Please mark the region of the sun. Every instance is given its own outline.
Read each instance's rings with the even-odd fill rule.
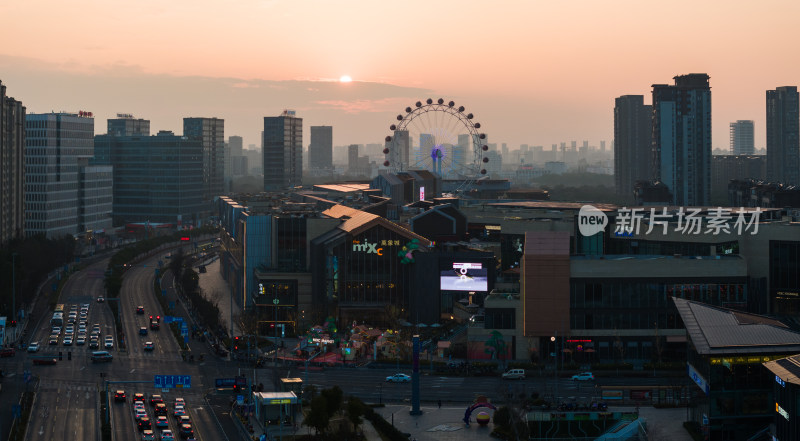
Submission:
[[[351,77],[347,75],[344,75],[340,77],[339,81],[342,83],[348,83],[352,82],[352,78]]]

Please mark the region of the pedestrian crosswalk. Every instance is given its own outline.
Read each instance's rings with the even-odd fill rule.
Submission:
[[[39,384],[39,393],[46,392],[51,392],[60,393],[69,391],[80,392],[97,392],[99,385],[85,382],[80,382],[61,380],[50,380],[45,378],[41,378]]]

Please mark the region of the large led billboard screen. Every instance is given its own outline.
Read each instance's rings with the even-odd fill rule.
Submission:
[[[440,289],[444,291],[460,291],[483,292],[488,291],[488,272],[486,268],[482,268],[482,263],[453,263],[453,268],[441,271],[440,276]]]

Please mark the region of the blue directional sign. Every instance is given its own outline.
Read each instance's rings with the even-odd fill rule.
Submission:
[[[162,389],[179,388],[191,388],[191,376],[187,375],[154,375],[154,387]]]

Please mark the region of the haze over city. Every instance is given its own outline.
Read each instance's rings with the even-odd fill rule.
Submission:
[[[612,141],[614,97],[639,93],[649,102],[652,83],[669,84],[676,75],[700,72],[709,73],[713,100],[713,147],[727,149],[729,122],[745,119],[755,120],[755,148],[765,146],[765,90],[798,82],[800,62],[787,54],[786,42],[798,40],[796,21],[800,4],[786,0],[766,3],[732,1],[651,3],[647,2],[477,2],[261,1],[213,2],[200,0],[168,2],[4,2],[0,9],[5,24],[0,30],[0,79],[25,101],[29,113],[88,110],[101,122],[121,111],[151,120],[153,129],[179,132],[184,116],[224,117],[226,135],[242,135],[246,144],[257,144],[264,117],[278,114],[288,107],[306,120],[305,131],[312,125],[332,125],[335,144],[381,142],[396,114],[415,101],[429,97],[451,99],[474,113],[494,143],[545,145],[569,140]]]

